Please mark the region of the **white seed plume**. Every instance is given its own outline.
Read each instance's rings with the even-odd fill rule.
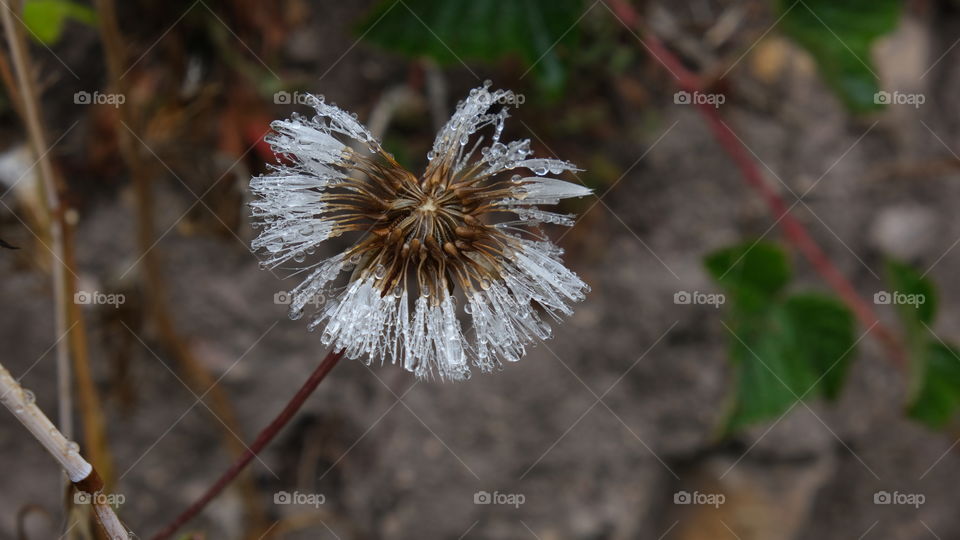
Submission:
[[[267,252],[262,267],[275,268],[285,264],[307,276],[290,294],[290,317],[297,320],[308,306],[320,304],[308,328],[322,328],[322,342],[355,358],[398,363],[421,378],[462,379],[469,377],[471,364],[487,372],[505,361],[519,361],[534,338],[547,339],[552,331],[544,316],[557,320],[572,313],[571,304],[583,299],[589,287],[559,261],[562,250],[543,237],[539,226],[544,223],[572,226],[573,216],[542,210],[537,205],[558,203],[561,199],[588,195],[589,188],[548,176],[579,170],[571,163],[555,159],[531,158],[530,139],[504,143],[499,141],[514,93],[503,90],[491,91],[489,83],[472,90],[440,132],[427,156],[429,164],[420,179],[401,167],[353,116],[315,96],[309,100],[316,113],[311,119],[299,115],[271,124],[275,132],[266,139],[284,160],[268,174],[251,179],[253,217],[263,229],[252,245]],[[321,242],[343,235],[354,241],[347,249],[327,259],[306,263]],[[459,294],[470,323],[462,323],[457,311]],[[493,130],[486,138],[477,133],[482,129]],[[522,168],[534,174],[516,174]]]

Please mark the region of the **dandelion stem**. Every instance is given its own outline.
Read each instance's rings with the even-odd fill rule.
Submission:
[[[783,229],[788,240],[804,255],[814,268],[852,311],[864,327],[873,329],[873,334],[885,346],[890,357],[899,368],[907,369],[907,360],[904,348],[897,336],[886,326],[880,322],[879,317],[816,242],[804,226],[790,211],[791,207],[768,183],[748,150],[722,119],[717,109],[709,104],[698,104],[697,108],[705,119],[715,139],[735,163],[747,184],[759,194]],[[686,68],[683,64],[659,39],[654,33],[644,27],[639,14],[627,0],[608,0],[612,10],[623,23],[641,31],[646,52],[675,76],[677,87],[690,92],[705,92],[705,86],[699,77]]]
[[[152,540],[163,540],[169,538],[181,527],[197,515],[237,477],[252,460],[259,453],[270,443],[292,418],[326,376],[334,367],[343,355],[343,351],[337,352],[331,351],[323,360],[315,370],[276,418],[261,432],[242,457],[233,463],[203,495],[152,538]]]

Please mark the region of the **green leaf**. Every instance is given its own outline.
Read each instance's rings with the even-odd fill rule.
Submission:
[[[738,307],[750,310],[761,309],[776,295],[782,291],[791,278],[791,270],[785,253],[776,245],[764,242],[742,244],[717,251],[707,256],[705,263],[708,272],[727,290],[733,295],[733,300]]]
[[[928,328],[933,322],[936,312],[937,298],[932,282],[921,275],[917,270],[906,264],[895,260],[888,260],[885,265],[886,284],[889,290],[879,291],[874,295],[874,303],[882,305],[893,305],[903,325],[909,362],[909,379],[907,393],[907,402],[911,404],[919,397],[926,376],[930,343]]]
[[[843,304],[828,297],[812,294],[804,294],[790,297],[769,307],[762,317],[745,317],[731,327],[735,334],[731,354],[736,370],[736,388],[733,409],[726,428],[731,432],[750,424],[775,418],[786,412],[800,399],[822,396],[832,399],[838,396],[849,367],[855,343],[855,324],[853,316]]]
[[[908,412],[911,417],[935,429],[942,428],[954,418],[960,405],[960,358],[957,348],[937,342],[929,342],[924,355],[925,367],[923,382],[916,398],[908,408]]]
[[[813,370],[818,376],[817,384],[820,392],[829,399],[836,399],[839,395],[849,367],[850,352],[855,342],[856,325],[854,316],[844,304],[830,297],[816,294],[798,294],[787,299],[784,308],[788,314],[788,318],[792,323],[788,329],[791,333],[790,339],[797,348],[798,354],[811,365]]]
[[[855,112],[866,112],[880,107],[874,100],[875,93],[879,91],[877,76],[871,60],[871,46],[876,39],[890,32],[895,28],[901,9],[901,0],[777,0],[784,32],[810,52],[814,58],[827,84],[832,87],[846,105]]]
[[[907,347],[910,361],[910,381],[907,399],[909,416],[934,429],[942,428],[955,418],[960,407],[960,356],[956,347],[931,336],[930,328],[935,318],[938,300],[933,283],[914,268],[902,262],[888,259],[885,270],[889,291],[882,291],[884,303],[894,303],[905,330]]]
[[[96,24],[95,12],[89,7],[66,0],[26,0],[23,9],[23,21],[33,37],[44,44],[51,45],[57,42],[61,37],[66,20],[72,19],[85,24],[92,25]]]
[[[578,34],[576,26],[584,10],[584,0],[382,0],[362,22],[358,30],[362,37],[389,50],[415,57],[427,56],[442,64],[449,64],[472,60],[493,61],[506,57],[517,57],[530,67],[546,89],[554,92],[560,89],[566,80],[566,71],[557,51],[574,43]]]
[[[821,396],[832,399],[838,396],[849,368],[855,343],[855,320],[851,312],[840,302],[830,297],[817,294],[786,295],[784,291],[791,278],[791,269],[785,253],[777,245],[759,242],[738,245],[715,252],[706,258],[705,265],[713,277],[731,294],[729,322],[727,326],[732,334],[730,355],[734,368],[735,386],[725,428],[729,433],[754,423],[773,419],[788,411],[798,400]]]
[[[880,292],[887,295],[877,299],[889,299],[891,303],[896,303],[901,317],[912,327],[917,323],[931,324],[935,315],[937,306],[937,298],[935,289],[932,282],[920,274],[917,270],[906,264],[895,260],[888,260],[886,264],[886,272],[887,282],[892,290]]]

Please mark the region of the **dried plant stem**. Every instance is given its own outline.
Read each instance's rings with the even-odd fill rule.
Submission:
[[[791,214],[789,205],[765,179],[760,169],[745,146],[722,120],[717,109],[711,105],[700,104],[697,108],[705,119],[716,140],[735,163],[748,185],[760,195],[784,231],[788,240],[798,249],[827,283],[853,312],[862,325],[867,328],[873,328],[872,334],[884,345],[890,357],[899,368],[907,370],[908,364],[903,345],[894,333],[880,321],[879,317],[815,241],[801,222]],[[613,10],[624,23],[639,30],[644,38],[645,50],[658,62],[676,76],[678,87],[691,92],[704,92],[705,88],[700,78],[688,70],[678,58],[650,31],[643,27],[639,14],[627,0],[608,0]]]
[[[128,532],[110,506],[106,504],[102,495],[103,483],[93,466],[81,456],[78,450],[36,405],[32,393],[25,391],[4,366],[0,363],[0,400],[56,460],[61,466],[76,489],[89,495],[94,508],[97,520],[110,540],[125,540],[129,538]]]
[[[58,347],[58,370],[61,365],[70,366],[69,360],[72,355],[78,390],[85,442],[89,446],[91,458],[108,484],[112,475],[111,461],[106,441],[105,428],[99,396],[94,385],[89,360],[85,319],[79,306],[70,300],[77,287],[75,259],[73,249],[73,227],[67,220],[58,195],[63,184],[47,157],[46,138],[43,121],[39,111],[38,96],[30,59],[22,33],[10,29],[10,5],[4,5],[4,24],[17,72],[16,82],[5,57],[0,57],[0,74],[18,113],[26,124],[34,150],[38,157],[42,179],[41,186],[48,213],[46,217],[53,243],[54,260],[52,264],[56,292],[57,335],[62,337],[65,330],[69,334],[66,344]],[[69,389],[66,394],[61,394],[61,420],[64,433],[72,436],[70,370],[58,371],[59,384]],[[71,353],[62,353],[68,346]]]
[[[51,262],[54,293],[55,330],[58,337],[66,334],[68,328],[66,308],[67,296],[66,268],[63,262],[63,235],[60,204],[54,178],[53,166],[46,154],[47,150],[46,137],[40,115],[35,81],[23,31],[13,20],[13,10],[19,6],[7,0],[2,0],[3,7],[0,11],[0,16],[17,76],[23,119],[26,125],[30,144],[38,158],[40,186],[50,219],[48,225],[52,256],[57,260]],[[72,391],[70,361],[68,343],[58,339],[56,347],[58,400],[58,421],[62,432],[68,436],[73,435],[72,408]]]
[[[83,438],[91,460],[99,472],[104,483],[108,487],[113,485],[114,475],[113,460],[109,450],[106,431],[106,425],[100,396],[95,383],[90,358],[86,320],[80,305],[69,301],[70,297],[78,288],[75,258],[74,227],[66,221],[63,225],[64,237],[64,263],[67,267],[68,301],[66,308],[70,328],[69,341],[73,359],[73,365],[77,389],[77,401],[82,422]]]
[[[232,465],[201,497],[154,536],[151,540],[161,540],[169,538],[182,526],[193,518],[203,510],[209,502],[213,500],[277,435],[286,425],[303,405],[307,399],[342,357],[344,351],[336,352],[331,351],[324,359],[280,413],[258,436],[243,456]]]
[[[143,279],[150,319],[155,325],[161,340],[176,360],[193,392],[210,395],[212,412],[220,418],[224,443],[228,451],[235,458],[242,456],[246,449],[235,434],[240,432],[232,404],[225,393],[199,361],[189,345],[178,332],[167,301],[166,281],[162,273],[160,260],[154,248],[155,240],[153,198],[151,191],[150,170],[131,132],[139,134],[143,132],[141,119],[135,116],[129,107],[119,107],[118,116],[123,125],[118,125],[116,129],[121,154],[131,175],[134,188],[137,211],[136,238],[142,257]],[[127,94],[129,88],[122,76],[127,49],[118,25],[113,0],[97,0],[95,4],[99,14],[101,36],[111,85],[116,92]],[[264,514],[256,496],[256,488],[250,478],[244,477],[239,484],[246,508],[245,514],[251,530],[259,529],[264,522]]]

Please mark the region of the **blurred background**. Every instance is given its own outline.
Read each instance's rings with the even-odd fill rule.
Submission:
[[[326,354],[319,337],[286,316],[285,294],[298,280],[259,268],[248,213],[248,180],[276,159],[262,139],[272,120],[306,112],[305,93],[321,94],[366,122],[404,166],[421,172],[434,136],[461,98],[488,79],[524,98],[506,125],[505,140],[530,138],[537,156],[572,160],[596,195],[561,206],[579,217],[576,226],[545,231],[565,249],[565,261],[594,288],[575,313],[520,362],[459,384],[417,381],[397,367],[341,361],[287,428],[234,485],[180,532],[196,538],[900,539],[960,537],[956,490],[960,477],[955,410],[960,403],[960,362],[950,341],[960,336],[958,203],[960,194],[960,3],[946,0],[744,0],[632,1],[628,0],[140,1],[29,0],[3,3],[27,46],[34,97],[26,96],[6,38],[2,47],[0,107],[0,336],[3,362],[55,420],[58,409],[57,347],[69,350],[74,438],[106,479],[126,525],[145,539],[199,496],[278,412]],[[59,538],[65,497],[56,465],[10,414],[0,415],[0,538]],[[57,322],[52,280],[58,265],[67,269],[66,331]],[[46,149],[32,148],[24,113],[37,99]],[[48,210],[39,155],[50,161],[60,210]],[[71,538],[96,538],[81,508],[74,507]],[[816,258],[796,228],[804,230],[826,257]],[[770,280],[759,309],[747,301]],[[818,295],[815,307],[798,295]]]

